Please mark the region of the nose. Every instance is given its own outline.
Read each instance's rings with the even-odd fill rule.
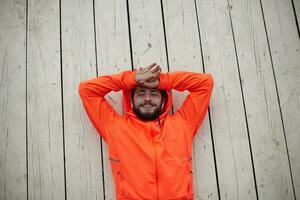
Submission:
[[[146,93],[145,98],[144,100],[147,101],[151,101],[151,97],[150,94]]]

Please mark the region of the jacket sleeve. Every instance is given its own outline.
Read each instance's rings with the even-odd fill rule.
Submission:
[[[117,91],[125,89],[132,89],[136,84],[135,75],[137,71],[125,71],[118,74],[102,76],[89,80],[80,82],[78,89],[78,91],[84,107],[93,125],[101,136],[107,141],[107,128],[112,120],[114,120],[114,118],[119,116],[117,112],[113,108],[107,101],[104,97],[107,94],[112,91]]]
[[[188,124],[192,131],[194,137],[204,118],[206,114],[210,100],[210,98],[212,91],[214,82],[212,76],[209,74],[203,74],[191,72],[174,72],[170,73],[161,73],[160,78],[159,88],[167,90],[174,89],[180,91],[188,90],[190,92],[189,94],[183,103],[181,107],[174,115],[177,116],[181,116]]]

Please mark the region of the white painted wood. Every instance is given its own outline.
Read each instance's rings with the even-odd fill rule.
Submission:
[[[163,6],[168,52],[170,71],[190,71],[203,73],[203,67],[198,30],[197,19],[194,1],[192,0],[183,1],[177,0],[170,0],[166,1],[163,1]],[[194,187],[195,199],[218,199],[215,166],[213,156],[212,142],[208,116],[208,112],[203,122],[202,126],[195,137],[193,146],[194,152],[193,156],[194,178]],[[174,101],[174,111],[180,108],[188,93],[182,92],[174,91],[173,96],[176,101]]]
[[[295,12],[297,13],[295,13],[297,18],[298,24],[298,26],[300,26],[299,22],[300,24],[300,1],[298,0],[293,0],[295,8]],[[300,32],[299,28],[300,30],[300,27],[298,27],[298,32],[299,30]]]
[[[131,70],[130,48],[129,39],[129,35],[127,15],[127,8],[126,1],[110,0],[101,0],[99,1],[95,1],[96,27],[97,49],[98,71],[99,76],[106,74],[114,74],[126,70]],[[105,199],[111,200],[115,200],[115,190],[110,163],[108,157],[108,150],[107,145],[102,139],[103,149],[104,175],[105,193]],[[109,102],[120,115],[123,111],[122,104],[121,90],[120,92],[112,92],[105,96]]]
[[[242,96],[240,86],[237,64],[231,28],[227,2],[219,0],[214,1],[206,0],[197,0],[197,5],[201,37],[203,48],[204,63],[206,71],[214,76],[215,86],[210,105],[212,121],[212,133],[214,137],[220,193],[221,199],[228,199],[232,200],[237,199],[256,199],[256,194],[253,175],[246,124],[245,120]]]
[[[93,6],[93,2],[80,0],[73,1],[67,0],[62,0],[61,12],[62,16],[62,59],[63,73],[64,125],[66,161],[66,176],[67,198],[70,199],[86,200],[91,199],[103,199],[103,189],[100,140],[100,136],[92,125],[84,109],[77,89],[80,81],[86,80],[96,76],[96,61],[95,50],[94,29]]]
[[[231,0],[230,4],[232,7],[231,12],[240,70],[243,83],[243,88],[249,129],[254,162],[258,193],[259,198],[268,200],[281,199],[294,199],[288,160],[283,129],[281,119],[275,84],[265,30],[261,8],[259,1],[247,1]]]
[[[64,199],[63,139],[61,99],[59,36],[59,1],[39,1],[29,0],[28,63],[28,129],[29,199]],[[201,34],[206,72],[214,74],[215,84],[211,105],[213,135],[215,142],[221,199],[256,199],[238,75],[231,30],[226,1],[197,0]],[[265,35],[262,25],[258,1],[253,2],[232,0],[232,17],[245,98],[259,197],[265,199],[293,199],[289,178],[287,172],[287,160],[284,147],[276,97]],[[64,109],[66,142],[67,194],[69,199],[103,199],[100,150],[98,136],[85,115],[80,103],[77,88],[79,81],[96,76],[93,30],[91,18],[91,2],[62,0],[63,52]],[[25,1],[21,0],[11,1],[3,0],[0,7],[0,61],[2,65],[0,95],[0,199],[26,199],[26,109],[25,28]],[[296,196],[300,198],[300,169],[299,128],[300,111],[299,107],[300,43],[291,2],[287,0],[262,0],[263,8],[271,50],[291,165]],[[103,1],[95,1],[99,75],[118,72],[130,68],[129,40],[126,7],[126,1]],[[129,0],[134,62],[135,66],[145,66],[154,61],[159,62],[166,72],[167,67],[160,1],[137,1]],[[182,6],[176,1],[163,1],[165,10],[168,47],[171,70],[179,68],[183,70],[193,70],[201,65],[201,59],[197,52],[198,40],[195,36],[195,28],[190,17],[195,14],[190,10],[192,2],[182,1]],[[201,154],[211,151],[211,141],[207,121],[205,121],[194,142],[201,144],[194,147],[197,175],[196,188],[200,198],[205,199],[211,183],[216,180],[204,180],[215,174],[205,175],[204,172],[211,167],[209,154]],[[105,199],[114,199],[114,188],[107,158],[107,148],[104,142]],[[107,96],[110,102],[118,112],[122,113],[120,93],[114,93]],[[294,0],[296,13],[299,21],[299,0]],[[176,109],[185,97],[179,95]],[[175,27],[185,27],[180,29],[175,32]],[[270,123],[259,123],[270,119]],[[170,38],[177,39],[175,44]],[[213,193],[209,198],[217,197]],[[173,20],[175,16],[181,20]]]
[[[299,118],[300,120],[300,111],[299,107],[300,103],[300,56],[300,43],[291,1],[285,0],[277,0],[273,1],[267,0],[262,0],[264,14],[271,51],[273,61],[276,80],[277,84],[285,131],[290,159],[296,197],[300,199],[300,144],[299,146],[300,136],[299,132],[300,128]]]
[[[136,68],[141,66],[144,67],[149,65],[154,62],[158,63],[162,68],[163,72],[167,71],[166,49],[165,45],[163,28],[162,15],[160,0],[147,1],[145,0],[129,0],[129,7],[130,19],[132,42],[133,64]]]
[[[27,93],[28,107],[28,189],[29,199],[36,199],[40,200],[47,199],[64,199],[65,195],[64,178],[63,143],[62,114],[60,60],[59,29],[59,1],[39,1],[32,0],[28,2],[28,66],[27,77],[28,89]]]
[[[0,12],[0,61],[1,65],[0,76],[0,199],[4,200],[13,199],[19,200],[26,199],[27,191],[27,187],[26,178],[27,174],[26,169],[26,62],[26,51],[25,47],[26,43],[26,5],[24,0],[12,1],[7,0],[1,1]]]

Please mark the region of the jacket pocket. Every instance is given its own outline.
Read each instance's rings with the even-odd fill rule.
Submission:
[[[193,194],[193,170],[192,161],[192,157],[190,157],[188,158],[187,169],[187,176],[189,180],[188,181],[187,193],[192,196]]]
[[[115,175],[120,174],[121,166],[121,161],[118,159],[114,157],[110,156],[109,157],[109,158],[112,170],[113,175]]]
[[[192,161],[192,157],[189,157],[187,163],[187,169],[189,174],[192,174],[193,172]]]
[[[121,160],[113,156],[109,156],[110,163],[113,177],[114,178],[115,188],[116,196],[118,197],[120,195],[121,191],[121,169],[122,165]]]

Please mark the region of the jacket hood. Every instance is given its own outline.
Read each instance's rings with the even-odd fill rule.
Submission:
[[[123,90],[123,101],[124,115],[127,117],[131,116],[137,118],[138,118],[134,112],[132,106],[132,100],[131,98],[132,90]],[[165,118],[171,109],[172,105],[172,95],[170,90],[165,90],[167,94],[167,101],[164,105],[159,116],[159,118],[160,120]]]

